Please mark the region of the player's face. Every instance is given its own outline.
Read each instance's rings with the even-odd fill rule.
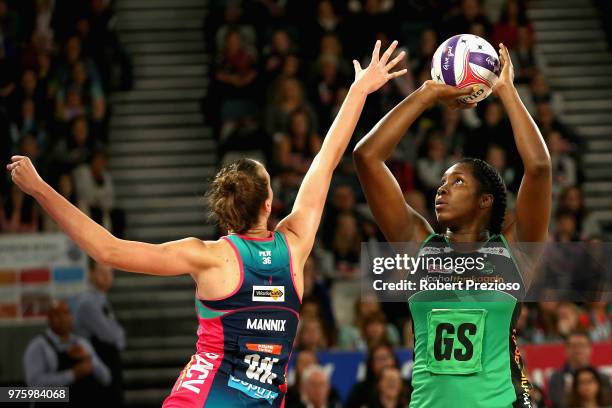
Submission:
[[[469,222],[475,219],[480,207],[479,183],[472,174],[472,170],[470,164],[458,163],[449,168],[443,175],[440,186],[437,191],[435,201],[435,211],[437,219],[441,226],[448,228],[454,228]]]

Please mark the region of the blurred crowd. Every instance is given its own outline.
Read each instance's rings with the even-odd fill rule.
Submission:
[[[506,0],[494,16],[477,0],[406,1],[366,0],[300,2],[220,0],[212,3],[214,8],[205,24],[206,40],[214,56],[211,84],[203,108],[219,140],[220,165],[246,155],[263,161],[271,174],[275,196],[272,225],[289,213],[302,179],[318,150],[353,80],[352,58],[366,66],[375,40],[381,40],[383,50],[396,38],[408,57],[396,69],[408,68],[408,74],[391,81],[375,94],[370,95],[348,153],[335,174],[315,250],[305,267],[305,291],[299,333],[296,341],[298,377],[289,406],[325,406],[320,398],[327,400],[326,406],[336,406],[338,395],[323,385],[325,375],[316,362],[315,352],[328,349],[368,351],[368,379],[354,388],[347,406],[402,406],[409,397],[409,385],[402,383],[391,348],[399,346],[413,347],[409,308],[360,297],[359,262],[362,242],[380,242],[382,237],[366,205],[350,156],[350,149],[387,112],[430,77],[431,59],[438,45],[453,34],[470,33],[485,38],[496,47],[502,41],[511,51],[518,91],[545,138],[553,163],[554,206],[549,241],[554,243],[601,242],[602,230],[586,209],[581,186],[584,178],[581,162],[583,143],[574,130],[562,122],[564,99],[551,90],[545,76],[546,66],[538,54],[536,33],[528,17],[526,0]],[[509,208],[505,222],[511,222],[514,202],[522,176],[522,165],[514,141],[511,126],[500,102],[491,96],[472,111],[455,111],[440,105],[429,110],[413,125],[388,164],[405,195],[406,201],[435,226],[433,200],[442,173],[461,156],[484,158],[500,172],[509,190]],[[551,301],[525,304],[517,325],[521,344],[565,341],[569,352],[575,337],[584,342],[581,362],[569,362],[548,390],[533,390],[541,406],[580,406],[592,397],[603,399],[610,391],[608,379],[589,367],[591,342],[612,341],[611,306],[602,302],[567,302]],[[555,264],[547,269],[542,286],[549,284],[562,291],[575,288],[584,272],[584,259],[571,253],[571,244],[569,252],[560,249],[548,256]]]
[[[329,349],[365,351],[368,355],[365,379],[354,386],[344,407],[405,407],[410,397],[410,384],[404,379],[393,351],[397,347],[413,347],[414,341],[408,307],[360,295],[359,266],[361,244],[384,241],[367,207],[350,156],[353,145],[387,112],[430,77],[431,59],[439,43],[456,33],[471,33],[510,47],[518,90],[546,140],[553,162],[554,206],[549,241],[561,243],[602,241],[602,232],[585,207],[582,189],[581,138],[562,121],[564,100],[548,87],[545,64],[539,59],[536,34],[526,12],[529,0],[506,0],[498,14],[490,15],[479,0],[321,0],[304,2],[275,0],[210,0],[211,10],[204,25],[206,42],[214,58],[207,97],[201,106],[218,139],[220,165],[246,155],[263,161],[271,173],[275,198],[271,220],[273,225],[290,211],[301,181],[317,152],[353,80],[352,58],[367,66],[374,40],[381,39],[383,49],[396,38],[408,56],[396,69],[408,68],[407,74],[390,82],[369,97],[351,146],[335,174],[315,250],[304,268],[304,297],[296,348],[295,380],[289,391],[286,407],[336,407],[342,403],[325,370],[318,364],[316,352]],[[65,197],[121,237],[125,218],[116,206],[106,150],[108,140],[109,96],[114,90],[132,88],[130,60],[118,41],[111,1],[0,0],[0,158],[5,164],[13,153],[29,155],[45,178]],[[472,111],[454,111],[438,105],[425,113],[408,132],[388,165],[398,181],[408,203],[435,226],[432,201],[442,172],[462,155],[483,158],[499,170],[509,190],[508,222],[523,172],[507,115],[493,95]],[[91,270],[92,291],[84,296],[73,319],[65,303],[51,305],[48,331],[32,341],[24,358],[27,384],[71,384],[79,380],[89,391],[118,384],[117,355],[126,342],[105,297],[113,278],[94,264]],[[525,304],[517,324],[519,343],[565,342],[567,363],[550,377],[548,389],[533,389],[538,406],[561,407],[601,406],[612,405],[609,379],[591,365],[592,343],[612,341],[611,307],[603,302],[564,302],[552,300]],[[0,180],[0,233],[55,231],[59,228],[3,176]],[[551,278],[560,289],[574,287],[579,280],[583,266],[572,253],[556,254]],[[64,372],[64,377],[39,377],[50,369]],[[85,316],[99,316],[98,333]]]
[[[113,182],[108,169],[108,159],[106,151],[110,110],[108,99],[112,90],[132,88],[130,59],[120,45],[114,26],[114,14],[109,0],[60,1],[48,0],[0,0],[0,161],[8,163],[12,154],[21,154],[30,157],[44,178],[65,197],[106,227],[121,235],[123,231],[123,213],[115,208]],[[37,208],[33,199],[11,185],[5,171],[0,180],[0,233],[19,233],[43,231],[57,231],[58,227]],[[120,75],[114,75],[114,67],[120,67]]]

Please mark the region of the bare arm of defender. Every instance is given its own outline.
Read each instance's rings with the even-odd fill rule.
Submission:
[[[172,275],[189,274],[194,275],[208,267],[223,264],[221,260],[210,250],[205,242],[195,238],[191,238],[160,244],[153,244],[119,239],[91,219],[52,188],[40,177],[29,158],[22,156],[13,156],[7,170],[11,172],[12,179],[24,192],[33,196],[41,206],[58,224],[66,234],[90,256],[99,262],[107,264],[114,268],[126,271],[158,275]]]
[[[319,226],[325,202],[333,173],[344,153],[353,133],[363,108],[367,95],[377,90],[389,80],[406,73],[406,69],[392,73],[388,72],[405,56],[403,52],[390,61],[390,58],[398,42],[393,43],[379,59],[380,41],[376,42],[371,61],[367,69],[362,69],[357,61],[353,61],[355,69],[355,79],[337,115],[324,140],[322,147],[305,176],[300,188],[291,213],[279,223],[278,229],[286,231],[297,256],[300,266],[304,263],[313,246],[316,232]]]

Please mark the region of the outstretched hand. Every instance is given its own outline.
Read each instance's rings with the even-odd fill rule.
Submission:
[[[508,50],[503,43],[499,43],[499,52],[501,67],[501,72],[498,79],[493,88],[494,94],[498,95],[501,90],[511,89],[514,85],[514,70],[510,55]]]
[[[35,169],[33,164],[29,158],[25,156],[11,156],[11,163],[6,166],[6,170],[10,172],[12,181],[24,192],[32,196],[44,183],[44,182]]]
[[[398,42],[394,41],[380,58],[379,55],[382,41],[378,40],[375,45],[370,63],[366,69],[362,69],[358,61],[353,59],[353,63],[355,70],[355,77],[354,84],[364,88],[367,94],[374,92],[384,85],[388,81],[399,76],[406,74],[407,69],[403,69],[395,72],[388,72],[397,65],[405,57],[405,52],[401,51],[395,58],[390,61],[389,60],[397,46]]]

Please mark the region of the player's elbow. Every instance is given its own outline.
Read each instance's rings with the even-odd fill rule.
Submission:
[[[119,259],[120,241],[119,239],[113,236],[106,244],[101,247],[97,253],[92,256],[96,262],[111,266],[112,267],[116,267],[114,259],[115,260]]]
[[[525,174],[531,177],[543,178],[544,177],[552,177],[552,164],[549,157],[538,160],[530,161],[529,165],[525,165]]]
[[[371,153],[368,149],[366,144],[360,141],[356,146],[353,151],[353,159],[355,163],[358,167],[361,167],[367,163],[371,158]]]

